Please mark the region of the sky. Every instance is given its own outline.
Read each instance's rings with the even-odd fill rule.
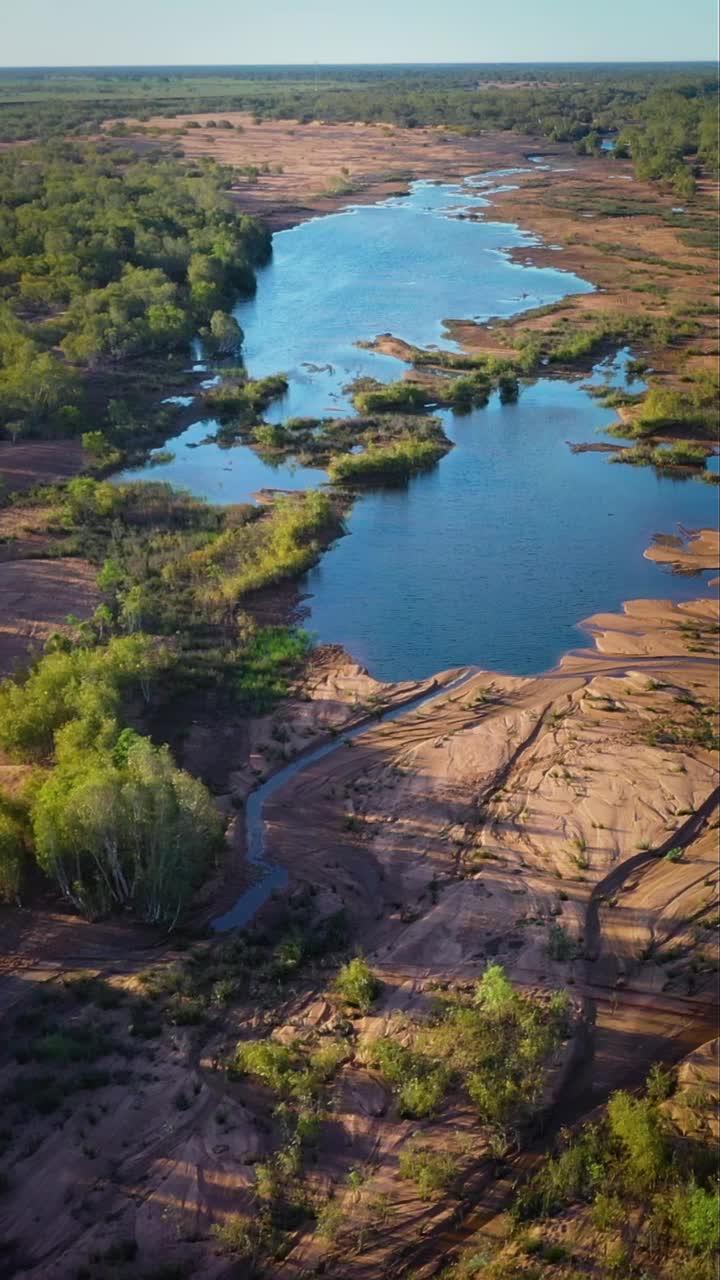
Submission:
[[[288,63],[703,60],[717,57],[717,0],[585,0],[170,0],[0,0],[0,66],[177,65]]]

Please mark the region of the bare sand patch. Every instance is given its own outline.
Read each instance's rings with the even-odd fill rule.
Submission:
[[[674,572],[692,574],[720,568],[720,531],[713,529],[703,529],[674,535],[657,535],[652,545],[644,553],[645,558],[660,564],[670,565]]]
[[[59,440],[33,440],[14,443],[0,440],[0,480],[6,492],[24,491],[38,486],[58,483],[77,475],[83,468],[83,452],[79,440],[70,438]]]
[[[31,559],[0,562],[0,675],[8,675],[20,667],[33,649],[39,651],[54,631],[71,631],[67,621],[69,614],[83,619],[91,615],[101,598],[96,583],[96,569],[84,560],[69,557],[61,559]]]

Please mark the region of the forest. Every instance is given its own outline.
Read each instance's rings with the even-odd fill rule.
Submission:
[[[187,352],[191,339],[200,332],[219,353],[238,349],[243,336],[229,312],[238,295],[255,290],[254,267],[270,256],[270,236],[256,219],[235,213],[226,194],[229,175],[214,162],[188,163],[158,152],[140,157],[111,143],[96,146],[56,141],[4,153],[0,161],[0,424],[10,436],[77,432],[83,423],[83,400],[90,374],[102,371],[112,399],[113,377],[124,363],[166,359],[176,352]]]

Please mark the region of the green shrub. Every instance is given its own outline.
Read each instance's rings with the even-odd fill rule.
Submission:
[[[374,483],[403,483],[415,473],[432,467],[448,449],[448,444],[431,440],[405,439],[385,445],[369,445],[362,453],[334,456],[328,467],[328,473],[333,483],[352,486]]]
[[[403,380],[389,385],[378,385],[372,389],[359,391],[354,394],[353,399],[355,406],[361,414],[368,414],[388,412],[421,412],[434,398],[432,391],[418,384]]]
[[[341,969],[334,984],[334,989],[345,1002],[363,1013],[368,1013],[380,991],[380,984],[363,958],[358,956],[346,963]]]
[[[412,1029],[411,1045],[402,1045],[389,1036],[379,1037],[364,1048],[369,1063],[379,1069],[395,1090],[401,1113],[419,1117],[435,1112],[452,1086],[464,1087],[484,1122],[502,1127],[525,1120],[542,1095],[544,1067],[567,1031],[568,999],[557,992],[544,1008],[512,987],[502,967],[491,964],[477,985],[473,1005],[455,996],[444,1000],[433,1017]]]
[[[156,748],[146,739],[138,739],[128,750],[126,767],[119,767],[101,753],[69,751],[64,741],[57,767],[42,786],[33,805],[32,818],[38,862],[56,880],[65,896],[84,913],[94,917],[118,906],[130,906],[143,920],[174,926],[185,912],[211,853],[219,847],[223,824],[204,785],[174,765],[167,748]]]
[[[401,1153],[399,1159],[399,1171],[401,1178],[415,1182],[422,1197],[430,1198],[433,1194],[447,1190],[458,1176],[459,1164],[456,1158],[449,1153],[435,1150],[410,1142]]]
[[[292,1081],[293,1075],[299,1064],[298,1055],[278,1042],[267,1039],[238,1044],[233,1062],[233,1071],[243,1074],[253,1075],[274,1091],[283,1094],[288,1093]]]
[[[255,1264],[263,1248],[268,1247],[272,1234],[267,1223],[264,1219],[238,1213],[234,1213],[225,1218],[222,1223],[214,1224],[211,1229],[211,1234],[217,1246],[222,1252],[244,1261]]]
[[[444,1099],[449,1085],[449,1072],[438,1066],[437,1068],[425,1069],[402,1082],[397,1090],[398,1110],[403,1117],[419,1119],[428,1118],[436,1112]]]
[[[257,629],[251,636],[239,657],[237,673],[234,678],[234,688],[240,703],[250,714],[259,715],[266,714],[276,702],[288,694],[290,677],[298,668],[310,650],[311,644],[310,638],[305,632],[283,626],[268,626]]]
[[[613,1095],[608,1104],[608,1116],[611,1134],[623,1150],[628,1176],[636,1186],[650,1189],[656,1185],[666,1171],[669,1156],[667,1140],[656,1107],[648,1099],[636,1099],[622,1091]]]
[[[21,885],[23,868],[26,858],[26,847],[23,827],[17,819],[2,809],[2,800],[0,796],[0,902],[11,902],[17,899]]]
[[[577,944],[564,927],[556,923],[549,925],[547,950],[550,958],[560,962],[568,962],[577,958],[579,951]]]
[[[52,753],[57,732],[70,722],[76,722],[75,739],[82,738],[89,747],[116,731],[114,721],[119,709],[121,692],[149,679],[158,660],[150,655],[146,638],[137,635],[117,638],[104,648],[93,649],[82,646],[56,649],[45,654],[23,681],[6,680],[0,686],[0,745],[12,758],[26,761],[46,758]]]
[[[673,1199],[672,1212],[676,1235],[685,1246],[695,1252],[703,1254],[714,1254],[720,1246],[720,1208],[716,1187],[706,1188],[691,1184],[676,1191]]]

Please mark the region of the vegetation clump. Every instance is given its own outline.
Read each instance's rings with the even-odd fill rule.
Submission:
[[[175,766],[169,751],[123,725],[131,702],[147,707],[150,698],[176,697],[183,687],[214,686],[249,713],[263,713],[288,691],[288,679],[308,652],[309,638],[292,627],[257,627],[236,608],[243,595],[306,568],[318,554],[319,538],[337,526],[331,499],[321,493],[279,501],[270,511],[216,510],[162,485],[115,486],[83,476],[67,484],[54,511],[55,533],[102,565],[98,580],[106,597],[89,622],[78,625],[75,640],[59,635],[25,674],[0,684],[0,746],[12,759],[42,765],[27,800],[0,802],[0,888],[5,899],[17,898],[29,853],[77,908],[92,917],[125,907],[144,920],[172,927],[183,917],[194,891],[221,842],[222,823],[205,786]],[[183,1005],[178,1018],[188,1022],[191,1010]]]
[[[388,445],[370,445],[361,453],[335,456],[327,467],[330,478],[334,484],[352,487],[381,483],[392,484],[403,484],[414,474],[431,468],[447,451],[449,444],[428,440],[407,439],[397,441]]]
[[[334,990],[344,1002],[364,1014],[368,1013],[380,991],[380,984],[365,960],[358,955],[342,966],[334,985]]]
[[[415,1183],[421,1196],[427,1198],[449,1190],[459,1173],[459,1161],[450,1153],[426,1147],[416,1142],[410,1142],[401,1153],[398,1164],[400,1177]]]
[[[472,1002],[455,997],[444,1000],[428,1022],[412,1028],[408,1044],[400,1044],[396,1038],[382,1037],[366,1045],[368,1062],[378,1068],[395,1090],[401,1114],[421,1118],[435,1113],[451,1089],[460,1089],[472,1100],[482,1121],[503,1131],[521,1124],[528,1119],[541,1100],[546,1067],[568,1031],[568,1002],[565,996],[556,993],[545,1006],[514,988],[499,965],[490,965],[478,984]]]
[[[181,919],[204,872],[209,856],[218,849],[222,834],[221,819],[204,785],[174,765],[167,748],[154,748],[150,742],[126,731],[116,742],[109,759],[101,744],[77,751],[65,736],[58,750],[57,767],[40,789],[32,810],[35,851],[40,866],[57,882],[63,893],[84,915],[97,916],[119,907],[130,907],[140,919],[172,927]]]

